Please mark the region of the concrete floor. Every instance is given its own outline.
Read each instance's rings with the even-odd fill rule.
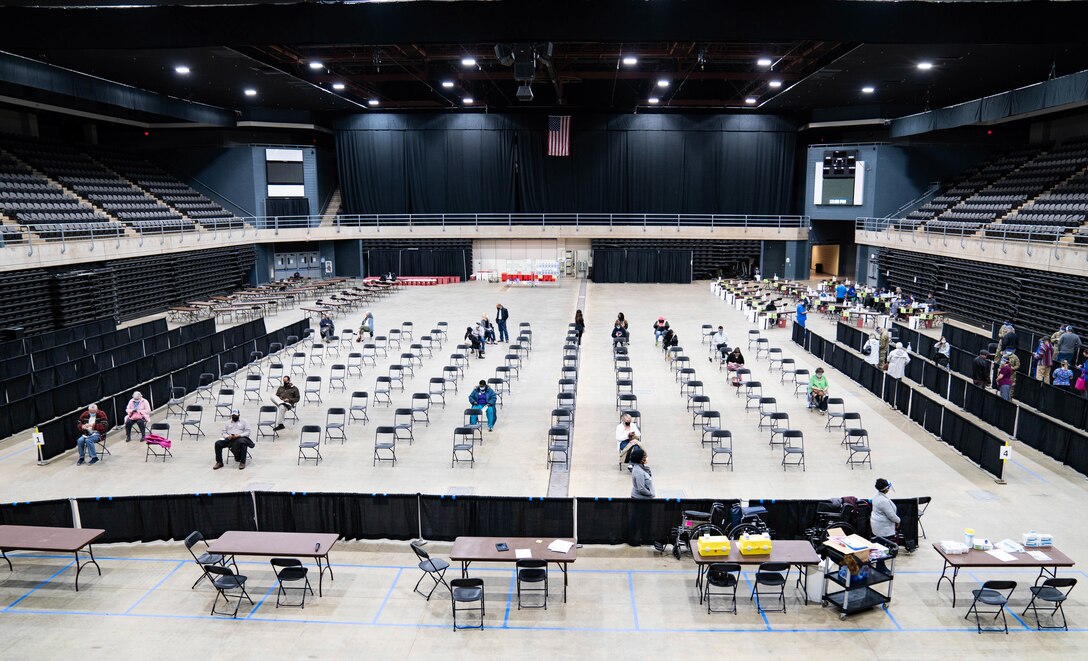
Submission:
[[[295,466],[298,425],[289,426],[277,442],[259,442],[248,469],[211,471],[213,442],[222,423],[205,411],[205,439],[176,441],[172,461],[144,464],[142,445],[113,432],[110,457],[99,465],[77,467],[71,454],[38,468],[29,441],[21,437],[0,444],[0,499],[26,501],[62,497],[259,489],[626,497],[631,478],[616,467],[613,363],[607,333],[618,310],[630,318],[635,387],[659,497],[822,498],[845,495],[870,496],[877,476],[893,481],[896,497],[935,496],[924,522],[930,541],[960,538],[966,526],[991,539],[1015,538],[1028,529],[1052,531],[1060,548],[1078,561],[1088,528],[1068,521],[1086,495],[1084,477],[1017,443],[1001,484],[834,370],[828,371],[833,392],[860,414],[872,441],[875,470],[849,470],[838,434],[823,431],[824,419],[809,411],[753,351],[745,351],[749,366],[806,437],[808,471],[781,470],[781,451],[767,446],[768,433],[756,431],[757,413],[747,413],[700,343],[700,325],[722,323],[735,341],[747,336],[747,322],[700,283],[689,285],[587,285],[584,309],[588,324],[580,369],[578,409],[569,481],[551,481],[545,463],[544,438],[559,376],[562,340],[578,302],[578,282],[555,288],[522,289],[482,283],[407,289],[373,307],[381,330],[412,320],[419,334],[443,319],[450,323],[451,339],[393,399],[394,407],[372,405],[369,425],[351,425],[348,443],[323,446],[324,463]],[[117,651],[153,653],[164,658],[313,656],[376,650],[395,658],[484,655],[501,644],[503,656],[524,657],[546,653],[598,657],[693,650],[720,640],[731,648],[782,657],[825,657],[914,645],[931,652],[971,657],[1021,651],[1036,656],[1071,656],[1084,646],[1088,620],[1077,589],[1066,609],[1073,632],[1036,634],[1031,618],[1009,618],[1012,634],[978,636],[964,617],[969,585],[989,577],[1013,577],[1022,583],[1010,607],[1022,611],[1034,573],[982,570],[962,574],[956,610],[946,589],[933,591],[942,562],[927,544],[899,562],[891,610],[866,613],[841,622],[833,612],[791,599],[788,613],[760,616],[744,599],[739,614],[707,614],[698,602],[691,562],[655,557],[650,549],[596,547],[581,549],[566,604],[553,600],[546,612],[510,608],[511,572],[503,567],[480,567],[488,584],[488,630],[451,635],[448,601],[437,596],[428,603],[410,591],[419,573],[404,543],[339,543],[333,555],[338,579],[304,609],[275,610],[274,600],[244,611],[246,622],[207,618],[213,594],[206,585],[190,591],[194,568],[180,543],[101,546],[103,577],[81,575],[81,592],[72,591],[69,560],[58,557],[17,558],[13,574],[0,577],[0,633],[22,657],[117,656]],[[500,414],[498,425],[476,452],[476,467],[448,466],[453,427],[460,423],[467,385],[492,375],[505,352],[493,347],[483,361],[473,360],[460,393],[432,411],[430,427],[417,426],[414,445],[398,447],[398,465],[370,466],[373,430],[437,375],[465,326],[485,312],[492,316],[497,301],[511,309],[511,327],[528,320],[534,331],[534,349]],[[673,376],[654,346],[650,326],[660,313],[669,317],[724,423],[734,434],[736,471],[711,470]],[[267,563],[243,564],[255,601],[267,596],[274,583]],[[790,342],[788,329],[765,332],[800,367],[815,368],[818,362]],[[323,425],[326,406],[346,406],[347,394],[324,393],[324,404],[303,407],[301,421]],[[348,380],[348,390],[370,390],[389,361]],[[810,314],[810,324],[825,336],[834,336],[830,324]],[[272,329],[298,317],[290,311],[266,321]],[[256,424],[258,403],[242,404],[243,415]],[[340,328],[358,323],[355,313],[337,320]],[[442,557],[449,545],[432,542],[430,551]],[[819,581],[813,577],[809,595],[819,597]],[[1061,574],[1085,578],[1077,568]]]

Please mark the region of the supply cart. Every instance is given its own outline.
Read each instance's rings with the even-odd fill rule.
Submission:
[[[873,544],[855,535],[847,537],[833,537],[826,542],[820,551],[825,554],[827,562],[823,576],[822,605],[826,607],[832,605],[838,609],[841,621],[852,614],[868,610],[878,606],[887,609],[892,597],[892,585],[898,548],[896,544],[883,538],[876,538]],[[887,572],[877,568],[878,560],[884,560]],[[866,544],[863,548],[858,540]]]

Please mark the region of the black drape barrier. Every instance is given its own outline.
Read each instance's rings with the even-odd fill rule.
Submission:
[[[907,499],[901,499],[897,498],[892,500],[896,508],[897,514],[900,518],[899,531],[902,539],[913,547],[917,546],[918,534],[918,502],[917,498]]]
[[[69,500],[65,499],[20,503],[0,504],[0,525],[22,525],[64,527],[70,527],[74,526],[72,508]]]
[[[477,536],[543,537],[571,537],[574,533],[573,500],[568,498],[546,498],[420,495],[419,500],[423,538],[449,541],[460,535]]]
[[[692,251],[619,249],[597,248],[593,252],[592,281],[599,283],[691,283],[691,274]]]
[[[797,126],[787,119],[765,115],[579,115],[572,118],[570,157],[547,157],[547,117],[542,115],[366,115],[347,117],[337,123],[337,160],[346,213],[541,212],[623,213],[789,213],[791,202]]]
[[[816,524],[817,505],[821,501],[811,500],[791,500],[778,499],[774,500],[749,500],[749,506],[761,505],[767,509],[767,514],[763,518],[768,527],[773,530],[775,539],[805,539],[804,530]]]
[[[911,405],[911,399],[915,391],[906,384],[902,382],[897,382],[898,385],[894,404],[897,410],[907,416]]]
[[[305,197],[266,197],[265,204],[265,215],[270,217],[289,216],[310,216],[310,210],[309,199]]]
[[[303,493],[257,492],[255,496],[258,518],[257,528],[263,531],[298,532],[334,532],[344,539],[381,539],[408,540],[417,538],[419,533],[419,521],[416,495],[359,494],[347,493]]]
[[[392,249],[366,250],[366,273],[370,276],[379,276],[390,271],[400,276],[456,276],[467,282],[470,257],[464,249],[407,249],[401,250]]]
[[[104,528],[106,532],[101,543],[126,542],[144,542],[164,540],[179,540],[198,529],[207,538],[215,538],[227,530],[255,530],[252,495],[248,492],[238,493],[88,498],[77,499],[81,525],[88,528]]]
[[[673,541],[669,530],[679,525],[684,510],[710,511],[713,500],[642,500],[611,498],[577,498],[578,538],[582,544],[610,544],[646,545],[655,542]],[[728,508],[737,500],[720,500]]]

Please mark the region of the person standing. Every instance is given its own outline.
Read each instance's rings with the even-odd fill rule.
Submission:
[[[878,366],[880,359],[880,340],[879,333],[875,332],[863,347],[862,352],[865,357],[865,362],[874,366]]]
[[[896,346],[895,350],[891,352],[888,358],[888,367],[887,372],[890,377],[897,379],[902,379],[905,375],[905,370],[907,365],[911,359],[909,354],[900,341]]]
[[[496,322],[498,326],[499,334],[499,342],[508,343],[509,339],[507,324],[509,316],[508,310],[501,304],[496,304]]]
[[[798,304],[796,310],[796,320],[797,324],[804,328],[807,320],[807,309],[805,300],[801,300]]]
[[[990,377],[991,363],[988,357],[986,350],[980,350],[979,355],[973,360],[972,367],[972,378],[974,385],[985,388],[990,383]]]
[[[1015,387],[1016,375],[1021,365],[1021,361],[1015,352],[1012,346],[1006,346],[1004,353],[1000,358],[998,365],[999,369],[1002,364],[1008,364],[1011,370],[1009,389],[1010,396],[1014,393]]]
[[[223,431],[223,437],[214,444],[215,457],[216,461],[212,470],[217,470],[223,467],[222,453],[224,448],[228,448],[238,463],[240,471],[245,469],[248,449],[254,447],[255,443],[251,439],[251,429],[249,423],[240,417],[240,411],[236,409],[231,412],[230,420],[225,424]]]
[[[1002,361],[999,368],[996,382],[1001,398],[1005,400],[1009,400],[1013,381],[1013,369],[1008,361]]]
[[[1034,355],[1036,362],[1036,378],[1044,383],[1050,383],[1050,374],[1054,361],[1054,348],[1052,343],[1050,337],[1045,336],[1040,339],[1039,345]]]
[[[847,287],[842,283],[838,283],[835,287],[835,299],[837,304],[842,304],[845,300],[847,292]]]
[[[881,369],[887,369],[888,355],[890,346],[891,336],[887,329],[888,328],[882,328],[879,340],[879,364]]]
[[[896,529],[901,520],[897,513],[897,509],[895,505],[887,495],[892,485],[889,481],[883,478],[878,478],[874,485],[877,492],[872,499],[872,509],[870,517],[871,530],[874,536],[883,538],[890,541],[894,541],[896,536]],[[877,569],[885,574],[889,571],[881,558],[877,563]]]
[[[631,451],[630,456],[632,464],[632,483],[631,498],[647,500],[655,498],[655,493],[652,478],[652,473],[648,465],[648,453],[641,447],[637,447]]]
[[[1073,332],[1072,326],[1066,326],[1064,331],[1058,339],[1056,361],[1058,362],[1067,361],[1072,365],[1080,350],[1082,342],[1079,336]]]
[[[300,393],[297,387],[291,381],[291,376],[284,376],[282,380],[282,385],[278,387],[276,393],[270,400],[277,406],[276,425],[274,430],[279,431],[285,429],[284,422],[285,416],[287,411],[293,409],[301,399]]]
[[[77,428],[80,433],[76,440],[78,455],[77,466],[85,463],[85,452],[89,453],[91,465],[98,463],[96,444],[107,430],[108,423],[106,414],[98,409],[97,404],[90,404],[85,412],[78,419]]]
[[[1010,348],[1014,349],[1017,348],[1018,336],[1013,325],[1006,321],[999,332],[999,354]]]
[[[496,421],[496,409],[497,395],[493,389],[488,386],[486,380],[481,380],[476,388],[469,394],[468,399],[472,408],[484,410],[487,419],[488,431],[492,431]],[[470,416],[470,422],[475,425],[477,420],[476,416]]]
[[[578,309],[576,312],[574,320],[575,330],[577,337],[577,343],[580,347],[585,327],[585,322],[582,310]]]
[[[135,391],[126,407],[126,415],[124,419],[125,425],[126,443],[130,441],[131,430],[134,425],[138,425],[140,429],[141,439],[147,435],[147,421],[150,417],[151,411],[148,401],[144,399],[139,391]]]
[[[1070,387],[1074,372],[1070,369],[1068,361],[1063,360],[1060,367],[1053,372],[1053,383],[1054,387],[1066,392],[1070,391]]]

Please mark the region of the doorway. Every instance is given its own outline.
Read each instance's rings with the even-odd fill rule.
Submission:
[[[811,250],[811,258],[810,262],[812,270],[817,276],[824,275],[831,275],[835,276],[839,275],[839,268],[840,246],[837,244],[829,244],[825,245],[814,245]]]

